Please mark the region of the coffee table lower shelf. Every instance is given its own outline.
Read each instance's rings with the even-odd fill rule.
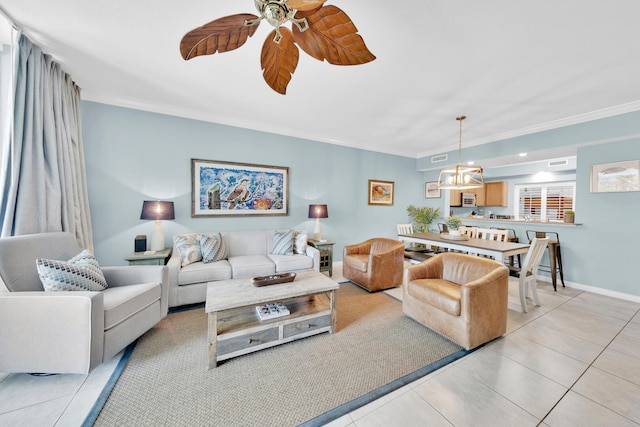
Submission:
[[[291,314],[287,316],[261,321],[256,313],[255,305],[243,306],[220,311],[213,311],[208,313],[209,348],[209,369],[216,367],[217,362],[325,332],[335,333],[335,304],[336,290],[281,300],[267,301],[263,303],[276,302],[283,302]]]

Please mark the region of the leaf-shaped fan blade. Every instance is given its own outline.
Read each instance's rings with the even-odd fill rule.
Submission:
[[[367,48],[361,36],[357,33],[357,29],[345,12],[333,5],[329,5],[312,12],[297,12],[295,18],[306,18],[310,28],[302,33],[295,25],[293,29],[294,39],[304,51],[313,57],[321,61],[326,60],[333,65],[357,65],[372,61],[376,58]]]
[[[299,11],[307,11],[316,9],[320,7],[324,4],[326,0],[287,0],[286,4],[292,9],[295,9]]]
[[[218,19],[208,23],[189,32],[182,39],[180,45],[180,51],[183,58],[187,60],[197,56],[212,54],[218,52],[222,53],[236,49],[244,44],[248,38],[254,34],[259,25],[259,20],[255,25],[245,26],[244,24],[246,20],[257,19],[258,17],[252,14],[237,14]]]
[[[286,89],[297,66],[299,57],[299,51],[294,41],[293,35],[289,29],[285,27],[280,27],[279,31],[281,35],[281,39],[279,43],[274,42],[275,30],[270,33],[267,37],[263,46],[261,54],[261,66],[263,70],[263,76],[268,85],[274,90],[282,95],[286,94]]]

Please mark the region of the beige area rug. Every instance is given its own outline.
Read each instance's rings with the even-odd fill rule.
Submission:
[[[222,362],[216,369],[207,370],[207,320],[203,308],[173,313],[140,338],[125,368],[95,421],[96,426],[292,426],[306,422],[310,425],[321,425],[355,409],[466,354],[460,347],[403,315],[401,303],[381,292],[371,294],[350,283],[342,283],[338,292],[337,303],[337,333],[318,335]]]

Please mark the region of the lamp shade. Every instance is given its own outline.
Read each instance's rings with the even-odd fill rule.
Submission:
[[[174,203],[166,201],[144,201],[140,217],[140,219],[149,220],[171,220],[175,219],[174,210]]]
[[[325,204],[311,204],[313,205],[309,205],[309,212],[308,217],[311,218],[328,218],[328,212],[327,205]]]

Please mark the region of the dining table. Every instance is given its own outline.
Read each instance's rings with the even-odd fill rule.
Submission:
[[[486,255],[502,262],[504,258],[526,253],[529,248],[529,244],[512,242],[505,242],[494,240],[490,240],[464,236],[450,236],[446,233],[425,232],[427,233],[421,233],[399,234],[398,239],[404,242],[411,242],[424,244],[430,246],[436,246],[453,250],[471,253],[471,254]]]

